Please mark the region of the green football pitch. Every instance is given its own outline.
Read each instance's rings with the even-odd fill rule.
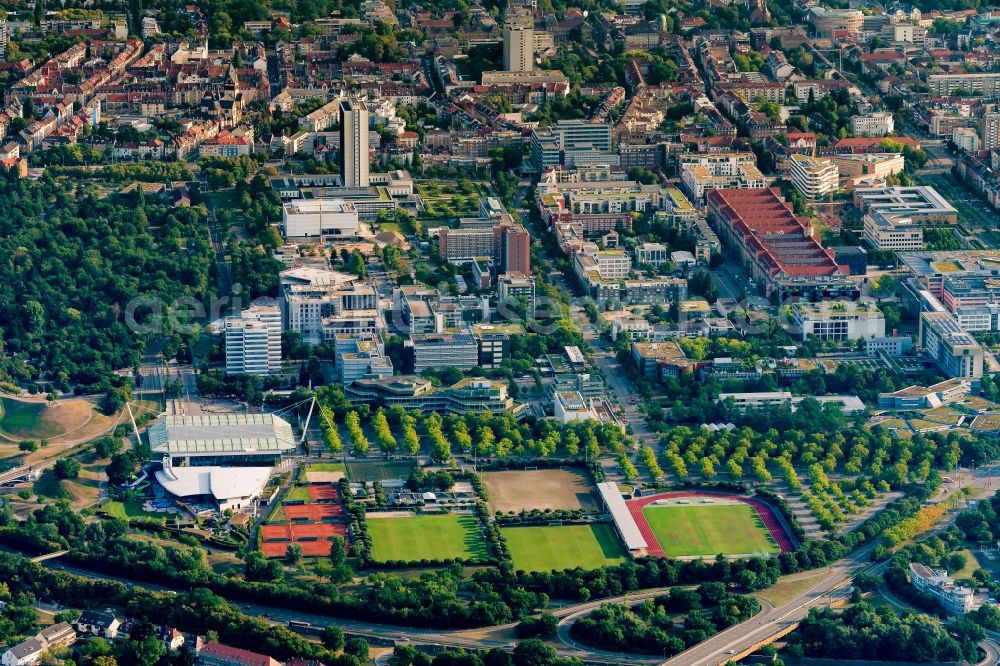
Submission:
[[[626,558],[625,551],[612,527],[606,524],[586,525],[506,527],[501,530],[510,551],[515,568],[530,571],[545,571],[581,567],[585,569],[593,569],[623,562]]]
[[[372,540],[373,558],[377,561],[402,560],[406,561],[456,559],[485,559],[487,555],[486,546],[478,523],[474,517],[465,515],[438,514],[391,518],[367,518],[367,528]]]
[[[746,555],[764,552],[777,553],[779,549],[753,508],[744,504],[729,504],[705,506],[648,506],[643,509],[643,515],[667,556],[711,556],[721,553],[727,555]]]

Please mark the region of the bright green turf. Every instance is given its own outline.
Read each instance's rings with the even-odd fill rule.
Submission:
[[[462,558],[485,559],[487,555],[485,542],[475,517],[465,515],[439,514],[397,518],[370,518],[366,521],[368,532],[372,539],[373,559],[377,561],[400,560],[406,561]]]
[[[506,527],[501,530],[516,568],[528,571],[545,571],[581,567],[585,569],[593,569],[624,562],[626,554],[612,527],[607,524],[585,525],[512,527]]]
[[[336,463],[323,462],[319,463],[309,463],[306,468],[306,473],[313,472],[346,472],[346,466],[342,463]]]
[[[780,551],[770,536],[752,507],[744,504],[730,505],[688,506],[647,506],[642,512],[667,556],[709,556],[718,554],[741,555],[763,552],[776,553]]]

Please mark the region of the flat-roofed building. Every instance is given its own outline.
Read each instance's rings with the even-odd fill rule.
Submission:
[[[958,74],[932,74],[927,77],[927,83],[931,97],[946,97],[955,96],[956,91],[964,91],[970,94],[978,94],[988,98],[1000,95],[1000,73],[982,72],[984,73]]]
[[[751,152],[738,152],[734,153],[703,153],[687,154],[679,156],[681,180],[687,190],[695,201],[703,201],[707,192],[713,189],[754,189],[766,187],[766,181],[756,164],[756,157]]]
[[[347,384],[362,377],[389,377],[393,375],[393,367],[391,361],[385,354],[381,339],[377,337],[364,338],[354,337],[348,334],[341,334],[334,337],[334,346],[335,362],[342,384]]]
[[[887,216],[908,217],[916,224],[956,224],[958,211],[933,188],[928,186],[893,186],[881,188],[856,188],[853,193],[853,203],[863,213],[880,212]]]
[[[809,8],[807,19],[813,26],[818,37],[830,37],[836,32],[844,31],[852,33],[856,33],[861,30],[863,22],[863,13],[856,9],[838,9],[815,5]]]
[[[818,303],[800,302],[791,305],[792,321],[799,330],[802,341],[811,335],[820,339],[841,342],[852,340],[885,337],[885,317],[879,308],[872,303],[858,303],[843,301],[823,301]]]
[[[856,115],[851,118],[852,133],[861,136],[885,136],[891,134],[895,131],[893,114],[887,110],[864,115]]]
[[[909,564],[910,584],[919,591],[933,595],[947,612],[958,615],[963,615],[973,610],[975,606],[975,593],[972,588],[956,585],[950,578],[944,569],[936,570],[919,563],[914,562]]]
[[[872,214],[865,215],[863,221],[863,239],[873,248],[879,250],[893,250],[897,251],[920,250],[923,246],[923,229],[907,217],[889,216],[877,211]]]
[[[282,215],[282,232],[286,239],[325,238],[345,238],[357,236],[359,225],[359,213],[354,205],[342,199],[334,198],[321,198],[317,199],[300,199],[284,203]]]
[[[282,318],[281,311],[277,303],[257,304],[241,312],[240,317],[227,317],[224,321],[226,374],[242,374],[265,375],[281,370],[281,346]]]
[[[835,154],[828,157],[831,162],[837,166],[841,178],[858,178],[866,176],[881,178],[902,173],[905,166],[905,161],[902,153],[866,153],[864,154]]]
[[[462,370],[469,370],[479,366],[479,347],[472,335],[461,333],[431,333],[412,335],[409,342],[412,347],[414,356],[414,371],[418,373],[424,371],[452,367]]]
[[[829,196],[838,190],[839,172],[837,165],[827,158],[815,158],[800,154],[792,154],[789,159],[790,178],[797,191],[808,199],[814,200]]]
[[[503,307],[505,303],[509,305],[523,303],[526,315],[534,318],[535,310],[535,283],[532,276],[518,273],[506,273],[498,277],[497,283],[498,293],[498,307]]]
[[[351,403],[388,408],[395,406],[419,410],[426,414],[431,412],[460,414],[486,412],[496,415],[511,413],[517,420],[524,416],[524,405],[516,403],[509,394],[507,382],[478,378],[466,378],[448,388],[435,387],[432,382],[418,375],[402,375],[385,378],[362,378],[344,387],[345,395]]]
[[[976,340],[957,323],[949,312],[922,312],[920,316],[920,343],[925,352],[931,357],[942,372],[953,378],[979,378],[983,375],[984,350]]]

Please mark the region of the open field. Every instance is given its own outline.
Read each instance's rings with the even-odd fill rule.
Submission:
[[[588,481],[584,475],[576,471],[560,470],[548,470],[486,472],[482,477],[489,493],[491,510],[504,512],[537,509],[578,509],[593,510],[597,508],[597,504]]]
[[[96,411],[93,402],[87,399],[77,398],[59,400],[49,403],[43,400],[24,400],[7,397],[0,397],[0,438],[15,443],[25,440],[50,439],[78,433],[85,435],[84,429],[94,422],[103,427],[110,425],[111,420]]]
[[[423,515],[410,517],[380,518],[370,512],[366,520],[368,532],[372,539],[374,559],[378,561],[399,560],[411,561],[415,560],[472,559],[485,558],[487,554],[485,542],[478,523],[473,516],[449,514]]]
[[[342,463],[334,463],[316,463],[308,464],[305,469],[305,474],[306,480],[310,483],[335,483],[346,476],[346,466]]]
[[[306,473],[315,472],[339,472],[346,473],[346,468],[343,463],[323,462],[321,463],[309,463],[306,467]]]
[[[111,517],[126,520],[130,518],[150,518],[164,520],[167,514],[166,513],[148,512],[144,511],[142,502],[134,501],[127,501],[125,502],[108,500],[97,509],[106,513]]]
[[[646,506],[642,513],[667,557],[690,556],[712,556],[720,553],[728,555],[743,555],[764,552],[776,554],[779,550],[755,510],[746,504],[719,504],[715,505],[702,505]]]
[[[510,527],[505,527],[501,530],[510,550],[512,559],[516,568],[531,571],[561,570],[578,566],[588,570],[625,562],[626,554],[612,526],[607,524],[585,525]]]
[[[347,472],[350,479],[357,482],[364,481],[373,482],[399,478],[404,479],[408,478],[415,467],[415,463],[407,461],[386,462],[378,461],[364,461],[360,462],[351,462],[347,464]]]

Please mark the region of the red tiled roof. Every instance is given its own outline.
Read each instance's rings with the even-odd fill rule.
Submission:
[[[272,660],[269,656],[212,642],[203,644],[199,653],[210,657],[244,665],[245,666],[270,666]]]

